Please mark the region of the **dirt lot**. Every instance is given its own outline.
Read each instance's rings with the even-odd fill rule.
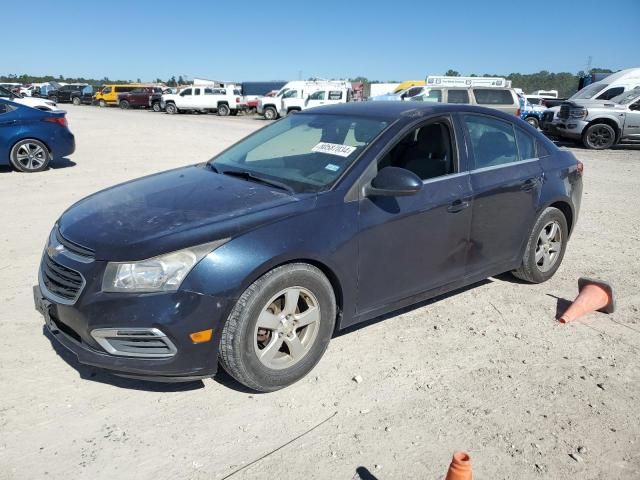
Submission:
[[[226,376],[186,385],[162,385],[123,379],[78,365],[70,355],[54,348],[43,332],[42,319],[33,307],[31,291],[45,238],[57,217],[73,202],[99,189],[146,174],[203,160],[265,123],[259,119],[188,115],[172,116],[148,112],[68,106],[69,123],[77,138],[77,153],[47,172],[30,175],[0,169],[0,197],[3,227],[0,234],[0,479],[150,478],[221,479],[335,415],[318,428],[232,477],[340,479],[443,478],[453,450],[464,449],[471,453],[476,479],[640,478],[638,403],[640,399],[640,259],[640,213],[637,196],[640,186],[640,148],[628,147],[600,153],[574,149],[585,165],[585,192],[580,220],[559,273],[548,283],[534,286],[517,283],[506,274],[336,337],[318,367],[300,383],[275,393],[261,395],[244,392]],[[562,326],[553,320],[559,303],[575,297],[577,277],[586,275],[611,280],[617,289],[618,309],[613,315],[593,314],[578,323]]]

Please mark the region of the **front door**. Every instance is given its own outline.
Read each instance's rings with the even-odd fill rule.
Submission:
[[[471,216],[471,187],[468,173],[460,171],[453,127],[449,117],[439,117],[422,123],[401,138],[398,142],[378,163],[378,170],[390,166],[405,168],[417,174],[423,181],[423,188],[415,195],[403,197],[374,197],[361,199],[359,208],[358,313],[364,313],[461,279],[464,275]]]
[[[501,268],[505,270],[517,267],[522,257],[522,250],[533,226],[539,202],[543,180],[543,171],[536,154],[536,146],[534,138],[510,122],[493,117],[475,114],[463,114],[463,119],[472,155],[471,183],[473,190],[473,211],[471,229],[469,256],[467,263],[468,273],[473,275],[481,273],[494,274]]]
[[[623,137],[627,139],[634,140],[640,140],[640,98],[633,103],[629,107],[626,113],[624,122]]]

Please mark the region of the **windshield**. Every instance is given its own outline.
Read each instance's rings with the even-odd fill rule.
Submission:
[[[227,171],[239,171],[252,173],[285,184],[297,192],[317,192],[327,188],[350,166],[364,149],[390,123],[383,120],[338,115],[296,114],[287,117],[261,130],[235,145],[210,161],[220,173]]]
[[[598,82],[585,87],[579,91],[569,98],[570,100],[583,99],[590,99],[603,90],[609,86],[609,84],[602,84]]]
[[[0,97],[5,98],[12,98],[13,96],[13,95],[9,90],[4,87],[0,86]]]
[[[612,102],[624,105],[631,103],[639,97],[640,97],[640,87],[637,87],[632,90],[626,92],[610,99]]]

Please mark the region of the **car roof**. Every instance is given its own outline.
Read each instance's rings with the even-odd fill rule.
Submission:
[[[425,104],[421,102],[404,101],[372,102],[366,101],[364,102],[352,102],[330,105],[307,109],[298,114],[328,114],[367,117],[392,121],[404,119],[408,122],[419,117],[430,115],[460,112],[478,113],[493,116],[513,123],[518,117],[493,109],[473,105],[459,104],[431,103]]]

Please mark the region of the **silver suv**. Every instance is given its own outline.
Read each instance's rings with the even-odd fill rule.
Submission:
[[[496,109],[511,114],[518,116],[520,115],[520,104],[519,97],[513,89],[508,88],[486,87],[455,88],[449,87],[435,88],[429,87],[422,93],[411,98],[410,101],[468,104],[482,106]]]
[[[561,105],[555,125],[558,136],[582,141],[585,147],[593,149],[607,149],[623,141],[640,141],[640,87],[637,87],[607,101],[596,101],[566,102]]]

